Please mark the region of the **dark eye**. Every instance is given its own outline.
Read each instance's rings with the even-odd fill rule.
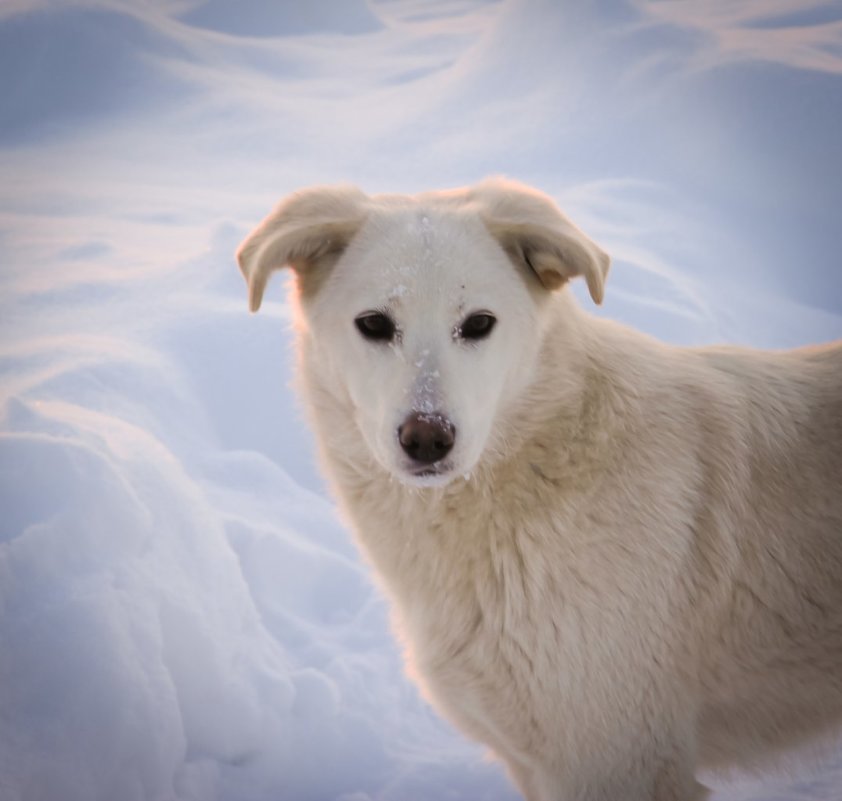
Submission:
[[[367,312],[355,318],[355,324],[360,333],[367,339],[387,342],[393,340],[395,333],[395,323],[386,315],[379,312]]]
[[[491,332],[496,322],[496,318],[488,312],[480,312],[468,316],[463,322],[457,331],[457,335],[461,338],[467,340],[478,340],[487,337]]]

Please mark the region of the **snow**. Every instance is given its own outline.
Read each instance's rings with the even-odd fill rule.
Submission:
[[[675,342],[734,341],[779,348],[842,336],[839,210],[842,200],[840,16],[832,2],[756,2],[568,4],[539,0],[384,0],[310,3],[200,0],[11,0],[0,6],[0,563],[0,798],[4,801],[398,801],[516,799],[498,766],[436,716],[404,675],[384,602],[329,499],[315,464],[310,436],[290,385],[294,361],[282,280],[274,279],[260,315],[250,316],[232,253],[246,232],[288,191],[317,182],[355,182],[369,191],[417,191],[472,182],[490,173],[505,173],[553,193],[570,216],[615,256],[603,313]],[[802,775],[715,780],[720,801],[839,798],[842,764],[838,748]]]

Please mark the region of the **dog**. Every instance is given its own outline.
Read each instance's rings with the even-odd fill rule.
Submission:
[[[842,343],[775,353],[736,347],[679,348],[586,312],[568,290],[569,281],[582,277],[595,304],[603,299],[610,258],[543,194],[516,182],[496,177],[467,188],[422,194],[369,196],[350,186],[308,188],[283,200],[240,246],[236,255],[256,312],[272,271],[292,267],[300,384],[324,468],[356,538],[393,605],[396,632],[405,643],[410,672],[438,710],[469,736],[491,748],[528,801],[697,801],[709,796],[696,771],[734,766],[756,767],[792,747],[812,745],[842,722]]]

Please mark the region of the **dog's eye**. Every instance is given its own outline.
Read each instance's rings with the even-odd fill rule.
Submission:
[[[491,332],[496,322],[496,318],[492,315],[486,312],[480,312],[468,316],[462,323],[457,332],[459,337],[466,340],[478,340],[487,337]]]
[[[395,323],[386,315],[379,312],[367,312],[355,318],[355,324],[360,333],[367,339],[387,342],[392,340],[395,335]]]

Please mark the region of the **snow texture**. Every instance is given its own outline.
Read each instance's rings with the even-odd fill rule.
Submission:
[[[6,0],[0,7],[0,793],[1,801],[508,801],[516,798],[498,765],[436,717],[404,675],[384,603],[333,508],[313,461],[311,440],[289,385],[293,364],[282,280],[271,285],[263,313],[251,317],[232,255],[237,243],[282,195],[305,184],[346,181],[372,191],[417,191],[472,182],[490,173],[505,173],[545,189],[615,257],[603,313],[677,343],[732,341],[777,348],[842,336],[839,209],[842,205],[842,16],[836,3],[817,0],[577,3],[546,0],[325,0],[311,3],[265,0]],[[833,749],[823,760],[808,763],[799,781],[780,776],[716,778],[718,801],[836,799],[842,795],[842,760]]]

